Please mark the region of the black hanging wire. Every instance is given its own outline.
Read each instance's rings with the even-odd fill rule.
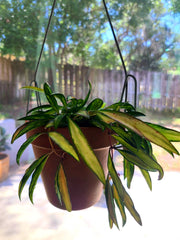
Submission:
[[[103,2],[106,13],[111,30],[113,35],[114,39],[118,52],[119,55],[122,63],[125,76],[125,79],[121,94],[120,101],[122,101],[125,94],[125,101],[127,101],[128,95],[128,81],[131,77],[134,81],[134,106],[136,109],[137,101],[137,80],[135,76],[127,73],[127,71],[122,54],[118,43],[117,39],[112,23],[107,7],[105,0],[103,0]]]
[[[45,34],[41,48],[41,49],[37,63],[35,71],[33,80],[30,82],[30,86],[35,85],[35,87],[38,87],[37,80],[36,81],[37,75],[37,74],[39,67],[43,51],[47,36],[51,22],[54,10],[56,4],[56,0],[54,0],[53,3],[51,11],[48,22],[46,29]],[[37,106],[40,106],[41,105],[41,101],[40,97],[39,92],[36,92],[36,96]],[[29,109],[30,96],[31,98],[30,94],[30,90],[28,93],[27,112],[26,110],[27,113]]]
[[[103,2],[106,13],[110,26],[115,42],[120,58],[122,63],[125,75],[125,79],[121,95],[120,101],[122,101],[125,93],[125,101],[127,101],[128,93],[128,79],[131,78],[134,80],[134,90],[135,88],[134,95],[134,106],[136,109],[137,90],[137,81],[134,75],[128,74],[127,71],[122,54],[116,37],[114,29],[112,23],[107,7],[105,0],[103,0]],[[42,45],[40,53],[36,67],[33,80],[30,83],[30,87],[34,82],[35,87],[38,87],[37,80],[36,82],[37,74],[43,51],[47,36],[52,18],[54,10],[56,4],[56,0],[54,0],[49,18]],[[41,104],[40,96],[38,92],[36,92],[37,107],[38,106],[42,105]],[[28,92],[27,112],[28,112],[29,108],[30,96],[30,92]]]

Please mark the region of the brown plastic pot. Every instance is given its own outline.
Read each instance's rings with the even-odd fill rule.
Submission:
[[[64,205],[61,205],[56,194],[55,187],[55,178],[58,166],[60,162],[62,163],[65,173],[67,181],[70,197],[72,205],[72,210],[78,210],[87,208],[93,205],[98,202],[102,194],[103,188],[103,184],[99,180],[95,174],[90,170],[81,159],[79,163],[68,154],[63,151],[56,145],[54,145],[56,152],[51,154],[46,163],[41,175],[45,188],[48,199],[53,205],[59,208],[64,209]],[[81,129],[83,133],[86,137],[90,145],[93,149],[103,168],[105,175],[107,175],[107,162],[109,147],[111,144],[111,138],[107,130],[103,131],[101,129],[94,127],[82,127]],[[52,151],[47,135],[43,134],[35,140],[32,145],[36,159],[43,155]],[[60,128],[55,131],[59,132],[71,142],[69,133],[68,128]],[[36,132],[46,131],[42,128],[38,128],[27,133],[27,138]]]
[[[8,155],[4,153],[0,153],[0,182],[4,181],[8,176],[9,170],[9,157]]]

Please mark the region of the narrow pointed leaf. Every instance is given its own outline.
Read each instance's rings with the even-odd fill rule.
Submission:
[[[59,167],[57,175],[57,185],[56,183],[57,193],[58,193],[60,197],[59,199],[63,199],[62,200],[64,203],[67,211],[72,211],[72,207],[70,198],[68,188],[67,182],[64,170],[62,164],[60,164]]]
[[[137,222],[141,225],[142,225],[141,219],[139,214],[138,213],[135,208],[132,200],[128,194],[123,186],[123,185],[116,171],[110,154],[109,153],[108,162],[108,169],[113,182],[117,190],[119,197],[123,203],[126,207]]]
[[[124,150],[118,150],[124,157],[125,158],[129,161],[143,169],[151,171],[159,171],[159,180],[163,178],[164,173],[162,167],[150,156],[140,149],[137,150],[137,149],[133,147],[125,141],[119,136],[117,136],[113,135],[113,137],[119,141],[128,151]]]
[[[60,99],[61,103],[65,106],[63,107],[67,107],[67,103],[66,99],[64,95],[59,93],[53,93],[55,94],[51,94],[54,96],[59,99]]]
[[[162,134],[170,141],[175,142],[179,142],[180,140],[180,132],[175,130],[164,127],[156,124],[148,123],[147,124],[158,131]]]
[[[150,141],[155,144],[165,149],[170,152],[178,154],[178,152],[176,149],[170,142],[166,137],[156,130],[144,122],[125,113],[121,112],[109,111],[111,110],[107,111],[103,110],[105,111],[101,111],[101,113],[110,118],[116,121],[117,121],[129,129],[133,130],[136,133]]]
[[[68,118],[68,125],[71,135],[71,137],[80,155],[89,168],[93,171],[102,183],[105,184],[105,177],[104,172],[100,163],[93,151],[84,135],[81,130],[72,120]]]
[[[24,151],[28,146],[30,144],[38,137],[43,134],[45,133],[38,133],[36,134],[35,134],[30,137],[22,144],[17,153],[16,157],[16,161],[19,166],[20,157],[22,156],[22,155]]]
[[[69,142],[62,134],[55,132],[49,132],[48,134],[51,139],[63,150],[68,153],[72,156],[78,161],[79,161],[79,158],[74,148]]]
[[[119,208],[122,219],[123,227],[126,223],[126,215],[123,202],[121,200],[119,197],[118,192],[114,184],[113,184],[112,188],[113,190],[113,194],[116,204],[118,207]]]
[[[114,228],[113,227],[113,223],[114,225],[112,218],[111,220],[110,214],[108,214],[109,224],[110,229]]]
[[[30,120],[45,120],[54,119],[52,118],[54,117],[49,114],[47,114],[43,112],[41,112],[41,113],[29,115],[30,116],[26,116],[19,119],[17,120],[27,120],[25,121]]]
[[[47,99],[49,103],[56,112],[59,113],[59,107],[55,97],[52,95],[52,91],[50,87],[46,82],[44,85],[44,91]]]
[[[105,192],[106,202],[109,216],[110,224],[111,229],[113,225],[113,222],[117,227],[117,229],[118,227],[119,229],[118,224],[115,211],[115,206],[113,197],[112,188],[109,182],[109,181],[108,177],[106,181]]]
[[[57,116],[54,120],[54,125],[55,129],[57,129],[64,118],[65,116],[65,114],[61,114]]]
[[[153,161],[152,163],[152,158],[150,164],[145,162],[146,161],[142,161],[142,158],[140,158],[132,153],[125,150],[118,150],[121,155],[129,161],[134,164],[140,168],[144,169],[145,170],[155,172],[155,171],[159,171],[159,175],[158,179],[161,180],[163,178],[164,174],[164,172],[162,168],[158,163],[153,160]]]
[[[104,122],[107,124],[111,124],[111,123],[115,122],[115,120],[103,114],[101,114],[102,111],[101,109],[101,112],[97,112],[99,113],[95,112],[97,116]],[[94,111],[92,111],[93,112],[94,114]]]
[[[46,104],[47,105],[43,105],[36,107],[33,108],[28,111],[27,114],[28,116],[31,112],[32,115],[32,113],[37,111],[38,112],[42,110],[45,110],[51,108],[51,106]]]
[[[130,188],[130,187],[134,173],[134,164],[133,164],[125,159],[124,160],[124,178],[128,179],[127,180],[127,187]]]
[[[149,172],[143,169],[140,169],[149,187],[152,192],[152,183],[151,178]]]
[[[60,189],[59,182],[59,171],[61,163],[60,165],[59,163],[59,166],[56,172],[55,181],[55,190],[60,203],[62,206],[62,201]]]
[[[92,102],[90,102],[86,109],[87,111],[92,110],[97,110],[101,108],[103,104],[103,100],[99,98],[94,99]]]
[[[54,110],[58,113],[59,113],[59,107],[57,102],[54,96],[50,95],[46,95],[46,97],[48,101]]]
[[[91,93],[92,87],[90,82],[88,81],[89,86],[89,90],[85,98],[80,107],[81,108],[85,106],[88,100]]]
[[[81,110],[77,112],[77,115],[84,116],[82,117],[89,118],[90,117],[87,111],[83,110]]]
[[[45,91],[42,89],[37,87],[29,86],[25,86],[20,89],[22,89],[33,90],[34,91],[43,93]]]
[[[44,84],[44,91],[45,95],[49,95],[53,93],[53,92],[50,86],[46,81]]]
[[[33,172],[29,188],[29,197],[32,203],[33,203],[33,195],[35,187],[37,183],[37,181],[44,167],[49,156],[50,155],[46,155],[41,161],[34,171],[34,174]]]
[[[138,225],[142,225],[142,223],[141,218],[139,214],[135,208],[134,204],[131,198],[127,192],[126,191],[123,185],[122,184],[121,182],[123,194],[123,200],[126,207],[137,222],[138,223],[140,224]]]
[[[39,121],[41,120],[37,121],[39,120],[31,122],[27,122],[22,125],[18,128],[17,128],[12,137],[11,142],[12,143],[17,139],[23,135],[31,130],[41,126],[45,126],[43,125],[48,121],[44,120]]]
[[[18,191],[19,199],[21,199],[21,194],[24,187],[29,178],[38,165],[45,159],[47,155],[44,155],[42,156],[38,159],[33,162],[30,166],[30,167],[27,168],[25,173],[20,182]]]
[[[18,137],[24,129],[25,128],[27,127],[28,123],[24,123],[24,124],[17,128],[13,135],[11,139],[11,144],[14,143],[14,142]],[[24,134],[23,132],[22,135]]]

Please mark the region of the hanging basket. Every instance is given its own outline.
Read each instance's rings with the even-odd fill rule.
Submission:
[[[61,150],[58,146],[54,144],[55,153],[54,151],[48,159],[42,171],[41,175],[48,199],[53,205],[61,209],[65,209],[65,205],[61,204],[57,196],[55,188],[55,178],[59,164],[60,162],[63,166],[67,181],[68,188],[72,206],[72,210],[79,210],[87,208],[93,205],[98,202],[102,194],[103,189],[103,185],[96,176],[86,165],[82,160],[78,162],[72,157],[68,154]],[[101,129],[94,127],[82,127],[81,129],[83,133],[87,139],[95,154],[99,160],[103,168],[106,177],[108,172],[107,165],[108,154],[110,145],[110,135],[108,134],[108,130],[102,131]],[[45,134],[37,138],[32,144],[34,153],[36,158],[38,158],[47,153],[53,152],[47,135]],[[63,135],[63,136],[71,142],[69,133],[68,128],[60,128],[56,130]],[[29,138],[32,134],[40,132],[46,130],[42,128],[38,128],[26,134]]]

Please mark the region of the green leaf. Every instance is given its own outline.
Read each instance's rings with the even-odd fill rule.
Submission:
[[[27,123],[25,123],[16,129],[16,130],[13,134],[11,140],[11,144],[13,144],[16,139],[17,139],[20,134],[21,137],[21,135],[25,134],[23,132],[24,132],[24,128],[28,128],[27,127],[29,123],[25,122]],[[22,132],[22,134],[20,133]]]
[[[141,219],[139,215],[134,206],[133,202],[128,194],[124,188],[120,179],[116,171],[110,154],[109,153],[108,160],[108,169],[113,182],[117,190],[119,197],[123,203],[126,207],[137,222],[141,225],[142,225]]]
[[[162,134],[170,141],[175,142],[179,142],[180,140],[180,132],[172,129],[161,126],[156,124],[148,123],[147,123],[149,126],[155,129]]]
[[[44,85],[44,91],[47,99],[49,103],[56,112],[59,113],[59,107],[55,97],[51,94],[52,92],[51,88],[50,87],[46,82]]]
[[[58,128],[60,124],[63,120],[66,115],[65,114],[61,114],[57,116],[54,120],[54,126],[56,130]]]
[[[32,90],[37,92],[44,93],[44,90],[40,88],[31,86],[25,86],[20,89],[23,89]]]
[[[37,128],[41,126],[45,126],[43,125],[48,121],[42,120],[41,121],[39,120],[40,121],[36,120],[38,121],[27,122],[22,125],[18,128],[17,128],[12,137],[11,142],[12,143],[17,139],[31,130]]]
[[[55,184],[56,192],[60,201],[61,205],[62,204],[61,199],[62,199],[65,205],[67,211],[72,211],[72,207],[70,198],[68,189],[67,182],[64,170],[62,164],[60,164],[56,175],[56,180]]]
[[[47,82],[45,82],[43,88],[44,86],[44,91],[45,95],[51,95],[53,92],[50,86]]]
[[[92,102],[90,102],[86,109],[88,111],[93,110],[93,111],[97,110],[101,108],[103,104],[103,100],[99,98],[94,99]]]
[[[115,211],[115,207],[113,195],[112,188],[109,182],[109,177],[107,177],[105,188],[105,192],[106,202],[108,210],[110,223],[110,228],[112,228],[113,224],[113,223],[117,226],[118,230],[119,228],[117,220]],[[112,219],[112,223],[111,221]]]
[[[49,120],[54,118],[53,115],[47,114],[43,112],[39,112],[38,114],[31,114],[33,115],[23,117],[17,120],[26,120],[24,121],[33,120]]]
[[[93,115],[97,115],[99,119],[103,122],[107,124],[110,124],[115,122],[116,121],[111,118],[105,115],[100,112],[92,111]],[[89,111],[90,113],[92,112],[90,111]],[[101,109],[100,111],[102,111]]]
[[[118,207],[122,218],[123,226],[126,224],[126,215],[123,202],[122,201],[119,197],[118,192],[114,184],[112,186],[113,194],[116,204]]]
[[[83,110],[79,110],[76,114],[78,115],[89,119],[90,117],[87,111]]]
[[[127,187],[130,188],[130,187],[134,173],[134,164],[133,164],[125,159],[124,160],[124,178],[128,179],[127,180]]]
[[[164,174],[162,167],[156,162],[153,160],[152,162],[152,159],[150,159],[149,160],[147,155],[145,160],[144,158],[143,160],[143,157],[138,157],[140,156],[135,155],[132,153],[125,150],[118,150],[121,155],[129,161],[134,164],[140,168],[144,169],[145,170],[155,172],[155,171],[159,171],[159,175],[158,179],[161,180],[163,178]],[[148,163],[145,161],[148,159]]]
[[[16,161],[19,166],[20,157],[22,156],[22,155],[24,151],[28,146],[30,144],[38,137],[43,134],[45,133],[38,133],[36,134],[35,134],[30,137],[22,144],[17,153],[16,157]]]
[[[80,109],[84,107],[86,104],[88,100],[91,93],[92,87],[90,82],[88,81],[89,86],[89,90],[85,98],[80,107]]]
[[[79,158],[74,148],[62,134],[55,132],[49,132],[48,134],[51,139],[63,150],[69,154],[73,157],[78,161],[79,161]]]
[[[103,169],[99,161],[93,151],[88,142],[86,138],[79,127],[69,118],[68,119],[68,125],[71,135],[71,137],[80,155],[89,168],[93,171],[102,183],[105,184],[105,177]]]
[[[55,181],[55,189],[57,196],[59,200],[59,202],[62,206],[62,201],[60,189],[59,182],[60,182],[59,179],[59,171],[61,163],[60,165],[59,163],[59,166],[56,172]]]
[[[25,173],[20,182],[18,192],[19,198],[21,201],[21,194],[24,187],[27,181],[33,172],[40,163],[41,165],[41,163],[47,156],[47,154],[46,154],[42,156],[33,162],[30,166],[30,167],[27,168]]]
[[[122,186],[122,188],[120,192],[122,191],[123,198],[122,202],[123,201],[126,207],[137,222],[139,225],[143,225],[142,224],[141,218],[139,214],[135,208],[134,204],[131,198],[127,192],[126,191],[124,187],[121,182],[120,182]]]
[[[46,97],[48,101],[54,110],[58,113],[59,113],[59,107],[57,102],[55,98],[51,95],[46,95]]]
[[[176,149],[170,142],[166,137],[156,130],[144,122],[131,116],[126,114],[127,113],[112,111],[108,111],[102,110],[100,112],[111,119],[120,123],[124,126],[131,130],[150,141],[151,142],[165,149],[169,152],[178,154],[178,152]]]
[[[152,189],[152,183],[151,178],[149,172],[143,169],[140,169],[148,185],[150,189],[151,191]]]
[[[66,99],[64,95],[59,93],[53,93],[55,94],[51,94],[54,96],[59,99],[60,99],[61,103],[65,106],[63,107],[67,107],[67,103]]]
[[[32,176],[29,188],[29,197],[32,203],[33,203],[33,195],[35,187],[37,183],[37,181],[44,167],[49,156],[49,155],[50,154],[44,156],[44,157],[34,171],[33,175]]]
[[[37,111],[38,112],[42,110],[50,109],[51,107],[52,106],[45,104],[47,105],[43,105],[36,107],[33,108],[28,111],[27,114],[28,116],[31,112],[32,115],[32,113]]]
[[[125,150],[121,150],[117,149],[124,157],[124,158],[143,169],[151,171],[159,171],[159,180],[163,178],[164,173],[162,167],[157,163],[159,162],[155,161],[153,157],[145,152],[141,149],[138,149],[132,146],[128,143],[122,138],[120,136],[112,135],[117,141],[123,145],[124,149]]]

